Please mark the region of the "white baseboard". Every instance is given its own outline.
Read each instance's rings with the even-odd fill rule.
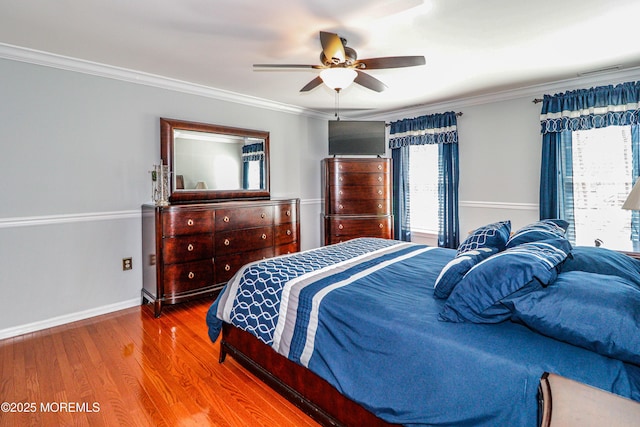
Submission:
[[[74,313],[64,315],[36,322],[0,330],[0,340],[46,329],[101,315],[106,314],[141,305],[142,297],[133,299]]]

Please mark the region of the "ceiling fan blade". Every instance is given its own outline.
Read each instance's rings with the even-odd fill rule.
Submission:
[[[315,69],[324,68],[324,67],[317,65],[290,64],[253,64],[254,69],[255,68],[281,68],[308,69]]]
[[[321,45],[323,49],[324,56],[329,60],[336,64],[344,62],[346,57],[343,42],[337,34],[320,31],[320,37]]]
[[[425,65],[426,61],[424,56],[400,56],[396,57],[386,57],[365,59],[357,61],[356,66],[361,66],[360,64],[364,65],[363,69],[377,69],[398,68]]]
[[[381,92],[385,90],[387,86],[379,80],[369,75],[358,70],[357,70],[357,75],[354,82],[377,92]]]
[[[311,90],[315,88],[323,83],[323,80],[318,76],[312,80],[299,91],[302,92],[306,92]]]

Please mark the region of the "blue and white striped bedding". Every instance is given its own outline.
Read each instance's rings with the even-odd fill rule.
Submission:
[[[456,254],[455,250],[381,239],[364,238],[248,264],[235,275],[209,310],[207,317],[210,339],[217,340],[223,322],[230,323],[253,334],[281,354],[315,372],[345,395],[387,421],[406,425],[509,426],[537,426],[537,388],[541,374],[548,370],[640,401],[640,367],[617,360],[537,334],[524,326],[510,321],[494,324],[454,323],[438,320],[446,301],[432,297],[434,284],[441,270]]]
[[[280,353],[307,366],[309,355],[313,351],[314,333],[317,327],[318,308],[323,298],[330,292],[353,282],[396,261],[409,258],[423,252],[434,249],[391,240],[362,238],[347,243],[252,263],[244,267],[228,284],[218,301],[217,317],[251,333]],[[307,300],[301,300],[299,295],[304,292]]]

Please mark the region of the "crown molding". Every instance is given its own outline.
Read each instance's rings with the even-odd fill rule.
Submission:
[[[330,115],[322,112],[251,96],[152,74],[74,58],[8,44],[0,43],[0,58],[76,72],[169,90],[260,108],[292,114],[326,119]],[[392,110],[354,116],[361,119],[380,120],[392,120],[444,111],[458,110],[467,107],[528,97],[541,97],[546,93],[553,93],[606,84],[615,84],[633,80],[640,80],[640,66],[619,70],[606,70],[583,74],[578,77],[475,96],[440,102],[410,106]]]
[[[197,84],[143,72],[113,66],[22,47],[0,43],[0,58],[81,73],[169,90],[265,109],[273,110],[291,114],[325,118],[327,114],[292,105],[281,103]]]
[[[629,81],[640,80],[640,67],[633,67],[628,69],[604,71],[567,79],[486,94],[430,104],[417,105],[378,113],[365,117],[372,120],[388,120],[388,121],[446,111],[458,110],[468,107],[493,103],[529,97],[540,98],[547,94],[551,94],[602,85],[616,84]]]

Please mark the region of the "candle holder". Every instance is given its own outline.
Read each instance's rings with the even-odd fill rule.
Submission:
[[[151,173],[152,177],[152,199],[156,206],[169,206],[169,170],[168,165],[154,165],[154,169]]]

